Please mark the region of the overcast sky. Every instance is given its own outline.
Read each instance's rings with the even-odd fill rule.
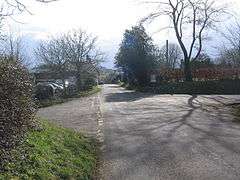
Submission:
[[[48,38],[49,36],[68,31],[72,29],[76,29],[80,28],[87,31],[92,34],[98,36],[99,47],[106,53],[107,57],[104,67],[112,68],[113,66],[114,56],[121,41],[124,31],[137,23],[141,18],[145,16],[151,11],[151,7],[147,7],[139,4],[137,0],[60,0],[57,2],[47,4],[33,3],[33,0],[22,0],[27,5],[29,10],[34,14],[32,15],[26,13],[14,18],[24,24],[20,24],[12,21],[9,21],[7,25],[12,31],[17,33],[22,36],[25,36],[30,43],[30,47],[35,45],[37,41]],[[159,29],[161,23],[162,27],[168,24],[167,19],[162,19],[161,22],[156,22],[147,28],[150,35],[152,35],[154,40],[158,44],[164,43],[163,39],[170,39],[170,41],[174,41],[174,37],[171,31],[167,31],[159,33],[153,33]],[[225,2],[229,1],[236,10],[240,8],[240,0],[225,0]]]

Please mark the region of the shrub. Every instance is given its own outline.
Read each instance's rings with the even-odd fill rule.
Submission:
[[[239,79],[240,77],[240,68],[201,68],[199,69],[193,69],[192,72],[193,79],[197,81],[211,81],[228,80],[232,80]],[[158,82],[165,82],[182,81],[185,79],[184,76],[184,72],[182,69],[178,69],[172,70],[164,69],[166,70],[159,70],[153,71],[149,74],[154,74],[157,76]]]
[[[9,58],[0,59],[0,150],[4,149],[6,150],[12,148],[19,143],[29,126],[32,122],[34,115],[35,110],[32,101],[32,85],[30,76],[26,68],[19,63]],[[1,154],[0,159],[1,161]]]
[[[93,87],[97,85],[95,78],[91,76],[88,76],[84,81],[84,85],[83,90],[89,90],[93,88]]]
[[[159,94],[240,94],[240,80],[221,80],[217,81],[203,81],[185,82],[165,83],[160,84],[155,86],[149,87],[140,88],[140,91],[147,92],[153,92]]]

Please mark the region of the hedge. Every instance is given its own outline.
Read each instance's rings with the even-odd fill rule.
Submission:
[[[21,140],[30,125],[32,124],[35,111],[34,106],[32,102],[32,86],[30,77],[27,69],[19,63],[9,58],[2,58],[0,61],[0,161],[3,161],[4,158],[6,158],[6,154],[2,153],[10,149],[11,149],[17,145]]]
[[[151,92],[159,94],[234,94],[232,95],[240,94],[240,80],[220,80],[218,81],[203,81],[185,82],[165,83],[160,84],[158,85],[154,85],[138,89],[141,91],[146,92]]]

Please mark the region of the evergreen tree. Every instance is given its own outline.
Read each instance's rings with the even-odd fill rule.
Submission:
[[[148,72],[153,69],[156,65],[156,59],[154,55],[155,50],[155,46],[153,44],[151,37],[149,37],[145,30],[143,26],[139,25],[141,26],[135,26],[130,30],[126,30],[124,34],[123,40],[121,44],[118,52],[115,58],[115,62],[116,66],[122,70],[124,74],[124,75],[130,84],[138,85],[142,86],[146,85],[149,81],[149,79]]]

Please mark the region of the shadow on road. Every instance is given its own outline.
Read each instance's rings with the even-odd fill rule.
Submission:
[[[128,91],[126,92],[112,93],[108,94],[105,98],[106,102],[131,102],[139,100],[145,98],[154,96],[153,94],[147,93],[141,93],[133,91]]]
[[[201,156],[205,157],[208,153],[212,156],[211,152],[217,152],[217,147],[224,151],[229,152],[229,156],[232,154],[236,156],[240,156],[240,149],[237,142],[236,145],[234,139],[237,140],[238,138],[240,128],[231,122],[226,122],[224,118],[223,119],[224,113],[221,108],[213,110],[209,112],[204,109],[202,104],[198,101],[197,96],[191,96],[187,101],[184,107],[179,106],[179,105],[173,108],[173,104],[161,106],[153,108],[150,103],[148,109],[142,107],[137,111],[133,111],[132,107],[125,112],[124,117],[128,117],[135,116],[136,118],[124,124],[124,128],[115,127],[111,129],[111,134],[113,131],[116,135],[116,139],[111,145],[111,154],[108,158],[114,161],[120,157],[132,161],[126,168],[126,172],[137,172],[136,167],[145,167],[144,163],[139,163],[138,159],[133,157],[141,157],[141,161],[158,166],[164,166],[164,164],[169,164],[177,162],[178,152],[180,155],[191,154],[193,148],[201,148],[197,153],[202,153]],[[124,92],[122,93],[109,94],[106,98],[106,102],[129,102],[134,101],[154,95],[132,92]],[[122,177],[122,172],[116,171],[113,177]],[[187,134],[183,141],[181,135],[183,131]],[[185,174],[181,171],[181,175],[185,178]],[[214,117],[208,113],[214,113]],[[136,140],[139,144],[135,146]],[[194,160],[194,153],[192,157]]]

